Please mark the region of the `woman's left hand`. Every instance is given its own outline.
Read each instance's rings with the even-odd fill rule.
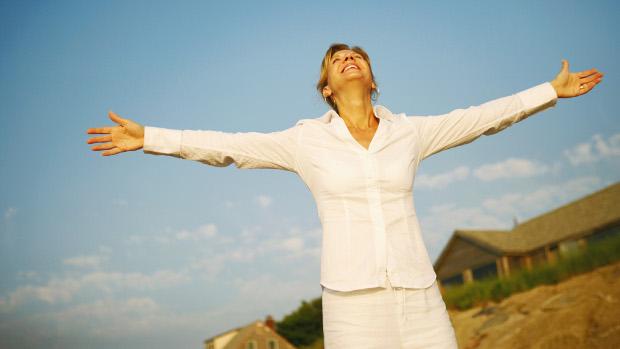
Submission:
[[[560,72],[551,83],[555,90],[559,98],[568,98],[582,95],[590,91],[602,80],[603,74],[596,69],[595,68],[581,72],[573,73],[569,72],[569,65],[567,60],[562,60],[562,67]]]

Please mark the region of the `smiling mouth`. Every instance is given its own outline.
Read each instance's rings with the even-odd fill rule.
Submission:
[[[356,70],[360,70],[358,69],[360,68],[355,65],[352,64],[347,66],[342,70],[343,73],[349,70],[355,69]]]

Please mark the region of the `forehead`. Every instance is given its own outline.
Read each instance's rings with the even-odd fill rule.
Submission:
[[[342,49],[344,50],[340,50],[332,54],[332,57],[340,56],[345,55],[349,53],[358,53],[354,51],[349,49]]]

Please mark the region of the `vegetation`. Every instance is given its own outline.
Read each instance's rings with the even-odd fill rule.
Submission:
[[[284,317],[282,321],[276,323],[277,332],[284,337],[295,346],[301,348],[319,348],[323,338],[322,317],[322,303],[321,296],[309,302],[303,301],[297,309]]]
[[[620,260],[620,233],[588,244],[587,248],[558,256],[556,263],[539,265],[530,270],[522,269],[505,278],[491,277],[468,284],[450,287],[445,287],[444,298],[447,308],[456,308],[462,310],[487,302],[491,300],[497,302],[515,293],[530,289],[542,284],[555,284],[574,275],[590,271],[598,267]]]

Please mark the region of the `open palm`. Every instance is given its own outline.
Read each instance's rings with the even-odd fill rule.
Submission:
[[[114,155],[123,152],[137,150],[143,148],[144,138],[144,127],[141,125],[131,120],[122,118],[110,111],[108,117],[119,125],[113,126],[97,128],[89,128],[87,131],[88,134],[106,134],[105,136],[95,137],[88,139],[87,143],[104,143],[90,148],[94,151],[106,150],[101,154],[104,156]]]
[[[551,83],[555,89],[559,98],[568,98],[582,95],[590,91],[602,80],[603,74],[596,69],[592,69],[575,73],[569,72],[569,65],[567,60],[562,60],[562,67],[560,72]]]

